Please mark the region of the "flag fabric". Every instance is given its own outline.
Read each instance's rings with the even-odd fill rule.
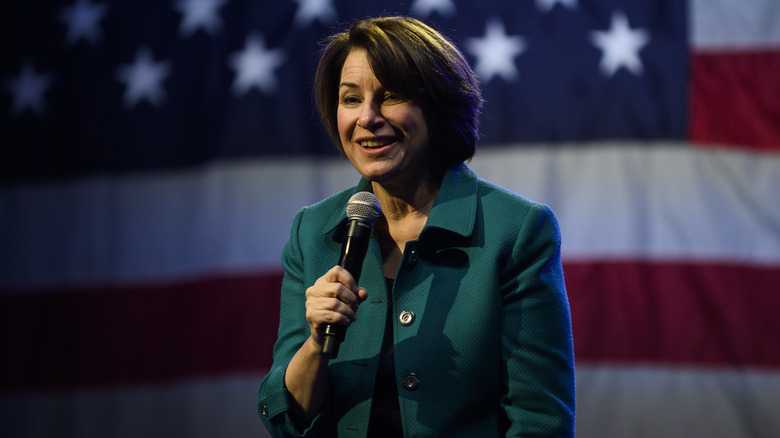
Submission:
[[[260,380],[270,366],[278,322],[282,248],[296,210],[355,184],[360,176],[335,151],[314,111],[311,86],[321,39],[360,17],[395,14],[417,16],[453,39],[479,76],[486,101],[477,156],[468,164],[483,177],[554,208],[563,234],[562,256],[572,315],[577,374],[578,437],[771,437],[780,436],[780,321],[780,10],[774,0],[534,0],[512,1],[426,0],[364,2],[323,0],[176,0],[163,2],[73,0],[7,2],[0,6],[0,22],[6,38],[0,69],[0,386],[0,429],[6,437],[266,436],[254,407]]]

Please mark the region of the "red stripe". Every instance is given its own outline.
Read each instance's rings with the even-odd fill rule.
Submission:
[[[159,382],[268,369],[277,330],[281,273],[203,279],[173,284],[136,287],[112,287],[0,295],[0,352],[0,391],[105,386]],[[564,267],[571,305],[577,362],[670,363],[726,366],[780,367],[780,325],[776,310],[780,308],[780,269],[721,264],[625,262],[567,262]]]
[[[771,50],[722,54],[704,53],[695,54],[692,59],[692,86],[690,128],[690,139],[695,142],[701,142],[706,144],[737,145],[749,146],[757,149],[780,150],[780,78],[780,52]]]
[[[572,314],[576,359],[584,362],[673,363],[739,367],[780,367],[780,317],[780,270],[777,266],[763,267],[721,264],[617,262],[566,263],[565,273]]]
[[[157,382],[234,372],[263,370],[270,368],[272,351],[278,328],[280,274],[215,278],[172,284],[137,287],[111,287],[49,292],[27,292],[0,295],[0,351],[4,352],[0,364],[0,390],[59,388]]]

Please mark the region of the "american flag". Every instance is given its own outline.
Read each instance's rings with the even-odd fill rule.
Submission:
[[[775,0],[424,0],[359,2],[348,0],[177,0],[149,2],[122,0],[15,1],[0,5],[0,26],[5,40],[0,63],[0,415],[0,429],[5,437],[254,437],[266,434],[255,411],[256,391],[269,366],[278,323],[281,250],[296,210],[358,182],[358,175],[330,143],[314,109],[311,88],[320,40],[359,17],[409,14],[433,25],[459,46],[479,76],[485,99],[480,146],[470,165],[480,176],[552,207],[562,224],[564,272],[572,311],[577,369],[578,437],[780,437],[780,173],[780,9]]]

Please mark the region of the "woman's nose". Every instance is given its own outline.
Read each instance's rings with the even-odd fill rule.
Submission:
[[[366,102],[363,106],[359,117],[357,122],[358,126],[369,130],[376,127],[381,124],[384,120],[381,114],[381,111],[377,105],[371,102]]]

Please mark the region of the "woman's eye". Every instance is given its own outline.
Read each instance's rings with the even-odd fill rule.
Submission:
[[[340,101],[343,104],[349,105],[350,104],[354,104],[359,102],[359,100],[356,96],[348,95],[347,96],[343,96]]]

